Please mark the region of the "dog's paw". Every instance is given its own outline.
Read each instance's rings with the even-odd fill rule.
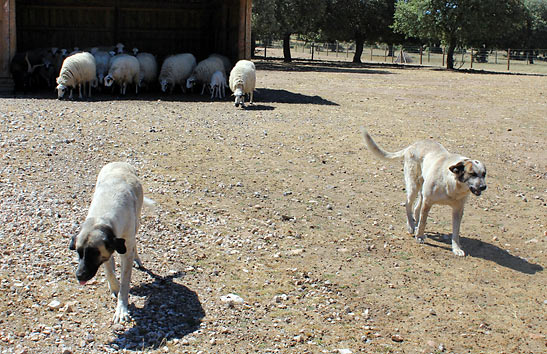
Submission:
[[[407,231],[410,235],[414,235],[415,233],[415,227],[408,225],[407,226]]]
[[[458,256],[462,257],[465,256],[465,252],[460,248],[453,248],[452,250],[455,255]]]
[[[423,244],[425,242],[425,238],[427,237],[423,236],[415,236],[416,241],[421,244]]]
[[[119,323],[129,322],[131,319],[129,312],[127,307],[124,307],[118,306],[115,314],[112,321],[114,324]]]

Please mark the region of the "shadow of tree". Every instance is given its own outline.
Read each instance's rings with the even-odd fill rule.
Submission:
[[[468,238],[460,238],[462,246],[468,256],[473,257],[480,258],[497,263],[501,266],[505,267],[527,274],[534,274],[544,270],[541,265],[528,262],[526,259],[512,255],[507,251],[489,243],[480,240]],[[436,234],[428,234],[427,237],[432,240],[450,245],[447,249],[451,251],[451,235]],[[428,245],[436,247],[442,247],[437,245],[429,244]]]
[[[298,93],[291,92],[283,89],[278,89],[258,88],[255,94],[256,99],[260,102],[271,103],[303,104],[329,105],[338,106],[338,104],[334,102],[324,99],[319,96],[310,96]]]
[[[197,294],[186,287],[173,281],[177,277],[183,276],[181,272],[165,277],[160,276],[147,269],[142,269],[155,280],[151,283],[143,284],[131,289],[132,294],[146,297],[144,306],[140,309],[130,304],[130,310],[134,323],[132,327],[116,333],[118,337],[110,345],[123,349],[133,350],[156,349],[165,344],[168,340],[181,338],[199,329],[201,321],[205,315]]]
[[[384,70],[375,70],[373,67],[385,69],[386,68],[395,65],[379,65],[356,63],[337,61],[330,62],[317,60],[313,61],[300,59],[287,63],[280,60],[266,60],[262,59],[255,62],[258,71],[262,70],[267,71],[311,72],[351,73],[360,74],[392,74],[388,71]]]

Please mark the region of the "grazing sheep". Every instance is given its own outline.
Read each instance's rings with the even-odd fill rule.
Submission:
[[[140,68],[139,77],[139,86],[145,86],[149,87],[152,83],[156,81],[157,77],[157,64],[156,59],[153,54],[142,52],[135,55],[139,63]]]
[[[96,64],[93,55],[87,52],[80,52],[66,58],[63,62],[59,75],[56,80],[58,87],[57,85],[58,98],[61,99],[64,95],[67,88],[71,88],[69,98],[72,99],[72,89],[78,86],[79,90],[79,98],[82,99],[82,83],[84,86],[84,94],[85,92],[85,84],[89,83],[89,90],[88,97],[91,97],[91,84],[96,75]]]
[[[178,54],[167,57],[164,61],[162,65],[158,80],[161,86],[162,91],[166,92],[169,87],[169,93],[172,93],[174,88],[177,84],[181,86],[183,92],[185,92],[184,83],[185,81],[190,75],[196,66],[196,60],[193,54],[187,53],[182,54]]]
[[[232,67],[232,66],[231,62],[229,58],[223,55],[215,53],[214,53],[209,56],[210,57],[216,57],[220,59],[223,63],[224,67],[224,71],[225,73],[229,73],[231,71]]]
[[[138,94],[138,88],[140,68],[138,59],[133,56],[126,54],[119,54],[111,58],[108,74],[104,79],[104,86],[109,87],[116,83],[120,86],[120,93],[125,96],[126,92],[127,84],[135,84],[136,88],[135,94]]]
[[[138,52],[139,54],[139,49],[135,47],[132,49],[132,51],[134,56],[137,56]]]
[[[111,56],[108,52],[98,50],[100,51],[96,51],[93,53],[96,63],[96,67],[98,84],[102,85],[104,80],[104,78],[108,73]]]
[[[255,90],[256,80],[256,69],[253,62],[246,60],[239,60],[230,73],[229,80],[229,86],[235,97],[235,105],[237,108],[240,104],[243,108],[244,106],[245,93],[250,95],[250,103],[253,104],[253,91]]]
[[[212,76],[210,84],[211,94],[211,99],[215,98],[215,94],[218,98],[224,98],[225,96],[225,87],[227,87],[226,78],[224,73],[220,71],[216,71]]]
[[[203,84],[201,94],[203,94],[206,86],[211,82],[211,78],[214,72],[219,71],[224,72],[224,65],[221,59],[217,57],[210,57],[201,61],[200,61],[194,69],[191,76],[187,79],[186,86],[188,88],[194,87],[198,83]]]

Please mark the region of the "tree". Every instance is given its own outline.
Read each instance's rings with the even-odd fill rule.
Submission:
[[[520,0],[401,0],[396,3],[393,28],[397,31],[411,37],[417,37],[424,41],[440,41],[447,46],[447,68],[454,69],[454,60],[453,55],[457,46],[501,43],[504,39],[511,38],[513,34],[518,33],[524,25],[524,8]]]
[[[323,28],[328,37],[339,40],[351,41],[355,41],[356,45],[356,49],[353,59],[353,63],[361,63],[361,57],[365,41],[373,42],[379,39],[393,39],[393,33],[390,27],[392,23],[395,0],[328,0],[327,13],[324,20]]]
[[[290,38],[292,34],[297,34],[308,35],[319,30],[319,24],[324,14],[326,6],[326,0],[253,0],[253,31],[257,31],[257,36],[270,39],[277,38],[283,40],[283,45],[284,61],[289,62],[292,60],[290,49]]]
[[[547,0],[525,0],[524,5],[525,3],[528,18],[527,25],[527,30],[528,48],[547,48]]]

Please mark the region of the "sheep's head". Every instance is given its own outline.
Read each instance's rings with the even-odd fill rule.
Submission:
[[[189,89],[193,88],[197,83],[196,77],[192,75],[187,79],[186,86]]]
[[[120,43],[117,43],[115,47],[117,48],[117,53],[119,54],[123,53],[124,49],[124,44]]]
[[[242,87],[238,86],[235,90],[233,95],[235,96],[235,101],[234,103],[235,107],[239,107],[240,104],[243,108],[244,106],[244,101],[245,95],[243,91]]]
[[[107,87],[109,87],[113,85],[114,81],[113,77],[109,74],[104,78],[104,85]]]
[[[159,81],[161,82],[160,83],[162,92],[167,92],[168,88],[172,85],[167,79],[163,79]]]
[[[67,87],[63,84],[58,84],[58,86],[56,87],[58,95],[58,99],[61,99],[64,95],[67,89]],[[59,78],[57,78],[57,82],[59,82]]]
[[[104,73],[99,73],[98,76],[98,80],[99,84],[101,84],[102,85],[104,81]]]
[[[139,50],[139,49],[135,47],[135,48],[132,49],[133,55],[136,56],[138,54]]]

